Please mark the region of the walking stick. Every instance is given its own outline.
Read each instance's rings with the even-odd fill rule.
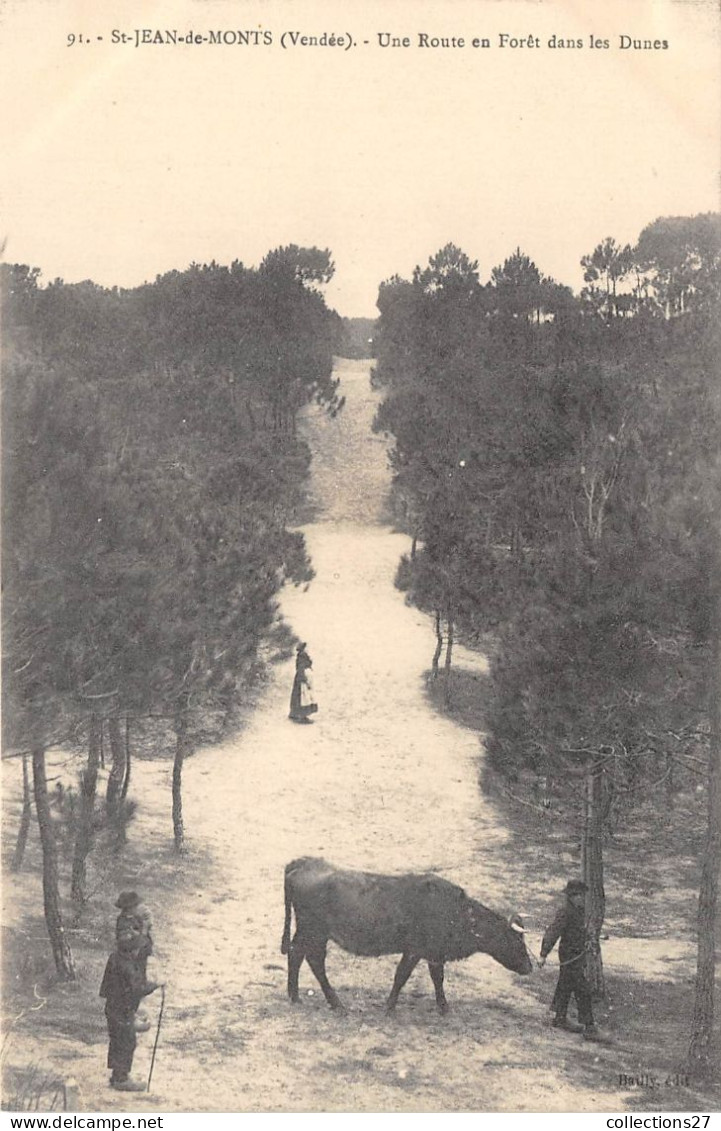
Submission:
[[[165,999],[165,985],[161,983],[161,1005],[159,1013],[156,1033],[151,1062],[146,1091],[150,1093],[150,1088],[153,1071],[158,1044],[164,1009]]]

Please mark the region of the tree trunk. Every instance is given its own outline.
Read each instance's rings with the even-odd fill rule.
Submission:
[[[87,765],[81,779],[80,808],[72,866],[71,896],[78,908],[87,901],[86,884],[86,861],[92,846],[94,813],[100,755],[101,723],[95,715],[90,718],[88,757]]]
[[[435,630],[437,643],[432,660],[432,676],[435,680],[438,677],[440,656],[443,648],[443,636],[441,630],[441,613],[436,609],[435,616]]]
[[[444,665],[444,701],[446,706],[450,706],[452,698],[451,689],[451,681],[452,677],[451,672],[452,656],[454,641],[454,623],[452,613],[449,613],[447,621],[447,636],[446,651]]]
[[[172,815],[175,849],[179,854],[184,848],[184,827],[182,809],[182,770],[188,747],[187,724],[186,715],[182,712],[178,712],[175,717],[174,727],[176,735],[176,749],[173,767],[172,782]]]
[[[120,795],[122,802],[126,799],[129,787],[131,775],[131,757],[130,734],[130,719],[126,716],[125,725],[125,774]]]
[[[602,822],[603,818],[603,770],[601,766],[593,766],[586,779],[586,801],[582,856],[583,877],[588,889],[586,896],[586,919],[588,939],[588,950],[586,962],[586,971],[592,994],[597,998],[605,998],[605,987],[600,942],[600,936],[605,916],[605,896],[603,878]]]
[[[125,749],[121,736],[119,720],[111,717],[108,721],[108,730],[112,759],[111,768],[108,778],[106,794],[106,810],[108,817],[112,818],[117,811],[126,774]]]
[[[712,666],[709,691],[711,727],[707,789],[708,795],[708,821],[700,884],[697,923],[697,965],[692,1033],[689,1051],[689,1066],[704,1071],[709,1064],[714,1014],[715,950],[715,924],[718,901],[719,873],[721,869],[721,598],[717,598]]]
[[[60,909],[57,853],[50,814],[47,786],[44,749],[40,748],[32,750],[34,797],[42,850],[43,868],[43,894],[45,919],[58,977],[65,981],[75,980],[76,975],[71,950],[65,937]]]
[[[11,872],[19,871],[22,865],[31,819],[31,805],[28,762],[27,754],[23,751],[22,758],[23,788],[23,801],[22,810],[16,845],[11,864]]]

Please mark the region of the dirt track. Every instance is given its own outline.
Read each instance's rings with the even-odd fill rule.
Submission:
[[[280,956],[283,864],[302,853],[321,854],[338,863],[378,870],[435,869],[502,911],[513,902],[498,872],[492,847],[506,835],[477,787],[479,749],[476,736],[434,713],[424,698],[422,679],[433,644],[428,622],[392,587],[395,568],[409,541],[380,523],[389,476],[384,444],[370,429],[376,398],[368,383],[368,362],[339,363],[347,407],[335,422],[314,411],[305,424],[314,455],[312,489],[322,515],[305,533],[317,576],[306,591],[287,591],[282,611],[312,652],[319,711],[315,725],[300,728],[286,719],[293,665],[281,670],[241,739],[192,758],[185,775],[186,818],[192,847],[209,855],[209,866],[187,915],[167,909],[158,918],[161,960],[169,984],[166,1032],[154,1086],[161,1106],[183,1110],[448,1111],[497,1110],[592,1110],[605,1105],[596,1094],[572,1086],[564,1071],[549,1065],[545,1014],[518,978],[482,955],[448,969],[447,988],[453,1012],[445,1021],[437,1016],[428,972],[420,966],[404,992],[395,1020],[382,1013],[396,959],[355,959],[330,946],[328,972],[351,1012],[344,1020],[331,1014],[307,966],[301,971],[301,1006],[292,1009],[285,998],[284,960]],[[158,800],[168,806],[164,784]]]
[[[282,613],[310,647],[320,711],[314,726],[298,727],[287,720],[293,661],[278,671],[244,733],[237,740],[198,752],[185,766],[184,791],[189,854],[182,864],[190,890],[184,905],[168,907],[152,897],[153,859],[168,861],[168,763],[136,762],[133,789],[142,802],[132,841],[144,838],[149,869],[137,878],[156,914],[157,974],[169,982],[164,1032],[150,1097],[122,1096],[107,1089],[101,1030],[88,1046],[69,1045],[66,1055],[81,1082],[86,1110],[273,1111],[584,1111],[621,1109],[624,1096],[613,1092],[616,1065],[610,1056],[602,1094],[578,1083],[599,1063],[596,1047],[548,1031],[548,1014],[522,980],[480,954],[448,968],[446,986],[452,1013],[439,1018],[425,965],[414,973],[391,1020],[382,1012],[397,959],[355,959],[330,944],[328,966],[331,980],[351,1011],[345,1019],[331,1014],[307,966],[301,970],[301,1005],[292,1008],[286,999],[284,961],[279,952],[283,918],[282,867],[296,855],[319,854],[344,865],[383,871],[434,869],[499,911],[524,910],[500,861],[506,834],[497,813],[478,791],[478,736],[434,712],[424,696],[423,677],[434,644],[429,622],[393,586],[394,569],[409,540],[381,524],[389,477],[383,441],[370,430],[377,395],[369,387],[367,361],[338,363],[348,406],[335,422],[314,409],[303,423],[314,453],[312,491],[321,513],[305,533],[317,576],[307,589],[285,592]],[[151,1044],[146,1036],[135,1057],[138,1076],[147,1071]],[[483,667],[483,660],[458,650],[457,663]]]

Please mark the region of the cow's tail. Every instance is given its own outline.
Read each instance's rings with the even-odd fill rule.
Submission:
[[[289,953],[290,946],[292,903],[292,899],[290,887],[290,872],[291,866],[287,866],[285,870],[284,888],[285,898],[285,921],[281,944],[281,954],[285,955]]]

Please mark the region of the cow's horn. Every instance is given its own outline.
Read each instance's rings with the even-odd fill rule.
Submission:
[[[509,925],[511,929],[518,933],[523,934],[524,932],[524,926],[522,920],[518,916],[514,915],[509,920]]]

